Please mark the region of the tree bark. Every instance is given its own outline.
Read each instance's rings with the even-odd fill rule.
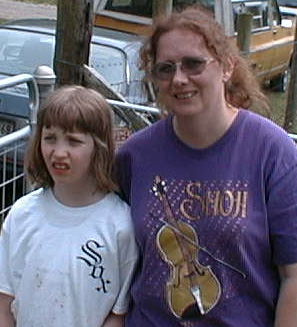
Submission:
[[[163,15],[167,15],[171,13],[172,11],[173,1],[171,0],[153,0],[152,5],[153,3],[153,20],[156,20],[159,16]]]
[[[74,84],[81,84],[83,77],[83,64],[88,64],[92,31],[93,23],[93,0],[59,0],[57,7],[56,47],[55,52],[54,68],[57,79],[57,85]]]

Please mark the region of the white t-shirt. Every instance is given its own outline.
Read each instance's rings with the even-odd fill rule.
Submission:
[[[100,327],[109,313],[122,314],[126,312],[128,307],[130,282],[133,274],[137,259],[137,250],[135,242],[129,207],[114,193],[107,194],[100,202],[84,207],[67,207],[57,201],[50,189],[39,189],[16,201],[3,225],[0,240],[0,292],[15,296],[12,307],[18,327]]]

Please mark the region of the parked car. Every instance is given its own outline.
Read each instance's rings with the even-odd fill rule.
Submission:
[[[139,68],[138,56],[140,47],[142,43],[142,37],[133,34],[105,28],[94,27],[93,32],[90,50],[90,61],[89,65],[99,72],[113,88],[116,91],[125,97],[127,101],[136,104],[146,104],[150,101],[142,86],[142,81],[143,73]],[[47,19],[26,19],[13,21],[0,25],[0,79],[10,76],[26,73],[32,74],[37,67],[41,65],[46,65],[53,68],[53,63],[55,47],[55,35],[56,21]],[[26,120],[29,116],[29,111],[27,89],[25,85],[24,85],[0,91],[0,136],[11,132],[25,124]]]
[[[178,7],[199,3],[213,12],[217,21],[221,23],[225,30],[226,34],[233,38],[233,42],[237,42],[238,17],[240,13],[247,12],[252,13],[252,25],[249,50],[248,48],[244,53],[249,60],[251,68],[257,76],[260,82],[264,85],[270,84],[276,91],[285,91],[287,87],[290,66],[293,47],[295,27],[293,25],[292,20],[284,19],[281,14],[277,0],[262,0],[258,1],[248,0],[173,0],[173,6]],[[96,0],[96,14],[95,24],[111,28],[128,31],[138,34],[145,34],[149,25],[152,24],[152,0],[127,0],[123,1],[115,0]],[[281,1],[293,2],[293,0],[278,0]]]

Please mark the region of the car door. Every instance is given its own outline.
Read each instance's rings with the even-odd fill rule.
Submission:
[[[276,73],[282,75],[290,65],[290,62],[293,49],[294,35],[294,31],[295,29],[293,25],[293,21],[289,19],[282,20],[279,13],[277,5],[276,0],[272,0],[272,10],[271,15],[272,13],[273,26],[272,28],[273,34],[274,52],[273,57],[274,59],[272,65],[272,70]]]
[[[251,68],[260,81],[263,82],[271,71],[274,52],[274,36],[272,27],[270,23],[269,8],[269,4],[270,0],[254,1],[244,1],[232,0],[233,7],[233,11],[235,14],[235,20],[237,20],[240,13],[248,13],[252,14],[250,44],[249,50],[246,54]],[[235,29],[237,33],[237,24],[235,24]]]

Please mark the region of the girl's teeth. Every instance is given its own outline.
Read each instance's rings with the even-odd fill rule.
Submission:
[[[59,169],[67,169],[68,167],[68,165],[61,163],[55,163],[53,164],[54,168]]]

